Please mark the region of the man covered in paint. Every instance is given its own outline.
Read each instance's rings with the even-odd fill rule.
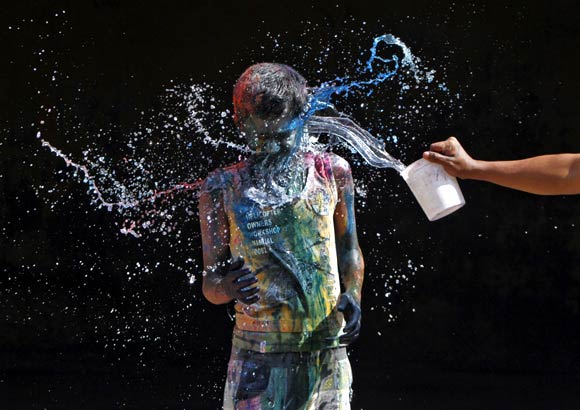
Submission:
[[[263,63],[249,67],[241,76],[234,86],[234,120],[246,138],[253,152],[248,159],[229,167],[212,172],[205,181],[199,204],[204,263],[203,294],[213,304],[225,304],[235,299],[236,320],[224,396],[224,409],[349,409],[352,376],[345,346],[357,338],[360,330],[360,303],[364,264],[356,233],[353,182],[348,163],[337,155],[315,151],[307,145],[308,135],[300,116],[308,110],[308,92],[305,79],[293,69],[283,64]]]

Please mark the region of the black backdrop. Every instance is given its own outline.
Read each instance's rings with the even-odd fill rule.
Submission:
[[[48,20],[64,9],[74,34],[42,42],[59,53],[59,71],[80,70],[88,86],[75,108],[77,117],[92,123],[132,124],[136,107],[154,107],[161,88],[171,80],[231,84],[245,67],[257,61],[281,57],[261,47],[270,31],[287,44],[300,43],[305,19],[326,29],[315,32],[327,43],[334,32],[357,30],[364,20],[367,33],[395,33],[428,61],[446,60],[447,83],[470,95],[452,122],[442,120],[394,153],[410,163],[433,141],[454,133],[474,156],[484,159],[509,159],[545,153],[580,152],[578,56],[578,6],[572,1],[466,4],[442,2],[388,2],[377,6],[362,2],[305,4],[257,1],[228,4],[205,2],[132,2],[120,0],[11,3],[2,13],[3,70],[0,85],[2,100],[1,180],[2,268],[0,279],[0,409],[219,408],[232,324],[226,308],[213,306],[203,300],[199,279],[190,286],[187,274],[199,274],[199,269],[182,254],[201,260],[195,217],[183,227],[183,242],[160,235],[138,239],[120,235],[113,216],[92,206],[84,184],[67,174],[62,162],[38,147],[34,127],[46,80],[34,75],[40,33],[56,30]],[[580,365],[580,241],[577,197],[538,197],[472,181],[462,182],[467,207],[438,222],[428,223],[404,185],[391,172],[384,175],[398,199],[391,201],[369,195],[358,216],[361,245],[367,259],[368,277],[363,300],[363,332],[350,350],[355,378],[353,409],[447,409],[451,408],[572,409],[580,405],[577,393]],[[87,141],[55,133],[50,141],[70,152],[80,152]],[[101,144],[113,158],[123,133],[113,133]],[[300,51],[293,51],[284,62],[294,65]],[[391,297],[385,298],[385,281],[393,288]],[[387,238],[376,245],[377,233]]]

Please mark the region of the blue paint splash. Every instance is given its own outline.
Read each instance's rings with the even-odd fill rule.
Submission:
[[[97,163],[91,165],[94,170],[72,160],[42,139],[42,144],[83,174],[97,205],[118,210],[124,217],[122,233],[139,236],[141,231],[164,233],[178,230],[174,204],[168,205],[174,193],[198,189],[197,180],[213,161],[210,157],[207,164],[199,162],[198,167],[190,173],[190,159],[182,161],[189,165],[178,181],[174,177],[173,155],[170,178],[160,184],[151,170],[155,167],[163,169],[164,164],[159,165],[159,156],[138,159],[139,155],[133,144],[148,143],[144,151],[148,155],[152,143],[161,139],[172,138],[174,143],[197,147],[196,142],[201,142],[215,146],[225,145],[244,154],[249,153],[245,147],[220,138],[216,140],[205,124],[217,124],[221,128],[214,133],[220,135],[234,131],[225,128],[224,118],[230,114],[228,110],[217,112],[214,107],[213,88],[207,84],[190,86],[172,85],[167,89],[168,97],[164,97],[165,110],[153,116],[153,120],[140,124],[143,128],[130,134],[129,152],[123,171],[131,175],[126,186],[115,180],[114,172]],[[353,75],[338,77],[311,90],[307,106],[302,114],[288,123],[281,131],[296,132],[296,142],[292,153],[311,144],[311,138],[321,134],[333,136],[360,154],[363,159],[373,167],[392,168],[400,172],[405,165],[385,151],[385,144],[344,114],[339,112],[336,117],[325,117],[318,115],[320,111],[329,108],[336,111],[333,100],[339,96],[348,97],[356,93],[370,97],[382,84],[400,74],[412,74],[417,83],[431,83],[434,71],[419,70],[419,61],[400,39],[390,34],[374,37],[367,60],[359,61],[359,67]],[[94,180],[97,174],[113,187],[103,187]],[[199,136],[202,140],[187,141],[181,137],[188,134]],[[401,91],[408,89],[409,84],[401,84]],[[129,169],[128,165],[135,165],[136,169]],[[194,180],[190,183],[180,182],[184,180]],[[392,140],[396,142],[398,137],[393,136]],[[185,120],[177,121],[178,117]],[[194,212],[187,208],[188,213]]]
[[[371,78],[363,80],[355,80],[348,77],[338,77],[332,81],[323,83],[320,87],[314,89],[310,97],[306,108],[302,114],[288,123],[281,131],[297,131],[297,146],[301,145],[305,126],[310,134],[328,134],[336,136],[353,148],[372,166],[383,168],[393,168],[400,172],[405,167],[403,163],[393,157],[384,150],[385,144],[373,136],[341,112],[340,117],[322,117],[314,115],[319,111],[329,108],[334,110],[333,98],[340,95],[347,96],[356,91],[366,92],[367,97],[371,95],[377,86],[396,75],[403,68],[409,70],[413,75],[417,83],[423,82],[432,83],[434,71],[422,72],[417,67],[418,60],[407,46],[398,38],[390,34],[385,34],[374,38],[370,52],[370,56],[364,65],[358,72],[362,76],[371,74]],[[382,56],[377,52],[379,45],[384,44],[388,46],[395,46],[399,48],[403,56],[401,60],[395,53],[388,57]]]

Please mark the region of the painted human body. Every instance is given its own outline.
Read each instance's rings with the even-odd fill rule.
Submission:
[[[300,142],[308,131],[301,129],[279,131],[303,109],[306,101],[305,81],[288,66],[265,64],[251,67],[239,79],[234,92],[234,106],[238,124],[256,152],[246,160],[227,168],[215,171],[207,177],[200,199],[200,214],[205,272],[202,292],[214,304],[228,303],[235,299],[236,319],[223,408],[286,408],[291,409],[314,408],[349,409],[351,374],[344,347],[358,336],[360,329],[360,304],[364,265],[356,234],[353,181],[348,163],[337,155],[310,150]],[[264,109],[256,108],[256,93],[262,99],[275,99]],[[293,91],[278,98],[280,81]],[[256,92],[256,80],[265,91]]]

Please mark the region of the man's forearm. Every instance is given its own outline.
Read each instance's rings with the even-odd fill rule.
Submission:
[[[205,297],[210,303],[217,304],[224,304],[229,303],[232,299],[225,290],[222,283],[224,278],[223,272],[226,264],[226,262],[218,263],[207,266],[206,264],[203,274],[203,278],[202,291]]]
[[[222,285],[222,278],[215,273],[204,272],[203,284],[202,289],[204,296],[210,303],[217,304],[225,304],[230,302],[233,299],[227,295]]]
[[[541,195],[576,194],[580,193],[580,154],[558,154],[556,155],[548,155],[513,161],[474,161],[474,165],[466,177],[470,179],[482,180],[510,188]]]
[[[364,261],[360,248],[342,251],[343,254],[341,259],[341,263],[339,267],[341,278],[345,291],[353,295],[360,304],[362,293],[362,288],[364,277]]]
[[[429,151],[423,153],[423,158],[442,165],[449,174],[458,178],[482,180],[515,189],[540,195],[580,194],[580,154],[565,154],[547,155],[512,161],[483,161],[473,159],[463,148],[456,138],[451,137],[446,140],[431,144]]]

